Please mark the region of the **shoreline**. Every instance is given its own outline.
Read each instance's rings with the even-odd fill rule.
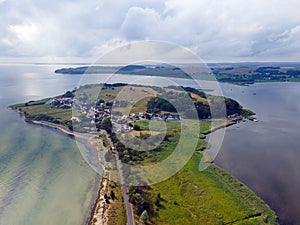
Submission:
[[[88,141],[91,138],[95,136],[91,134],[89,134],[81,133],[72,131],[67,128],[66,126],[59,124],[49,122],[45,121],[31,120],[29,120],[25,118],[24,120],[25,122],[33,124],[50,128],[57,130],[73,138],[78,138],[83,139]]]
[[[25,122],[26,122],[38,125],[47,127],[55,129],[60,131],[72,137],[75,137],[75,133],[68,129],[64,126],[62,125],[49,122],[45,121],[31,120],[29,120],[25,118]]]
[[[90,211],[88,220],[87,225],[93,225],[93,220],[94,216],[96,213],[98,203],[100,200],[102,196],[101,192],[103,187],[104,177],[104,175],[102,175],[102,177],[99,183],[99,187],[97,193],[97,195],[92,205],[93,205],[92,210]]]

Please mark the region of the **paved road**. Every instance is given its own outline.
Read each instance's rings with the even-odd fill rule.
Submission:
[[[127,225],[134,225],[134,217],[133,212],[132,205],[129,201],[128,190],[127,184],[126,186],[123,175],[121,162],[119,158],[118,153],[116,153],[116,155],[117,167],[120,174],[121,183],[122,187],[124,201],[126,209],[127,217]]]
[[[127,225],[134,225],[134,217],[132,205],[129,201],[128,190],[128,188],[125,182],[122,169],[122,164],[117,151],[115,152],[116,158],[117,168],[120,174],[120,178],[122,187],[123,197],[126,209],[127,219]],[[107,133],[103,131],[102,134],[103,132],[106,136],[110,144],[110,146],[114,146],[112,142]]]

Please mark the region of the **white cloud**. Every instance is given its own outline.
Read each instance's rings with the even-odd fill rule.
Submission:
[[[0,0],[0,56],[14,57],[18,56],[37,57],[94,57],[122,44],[135,40],[155,40],[170,41],[196,51],[203,58],[213,60],[224,59],[249,60],[247,59],[260,60],[274,59],[279,61],[287,59],[297,61],[300,56],[300,43],[299,35],[300,15],[298,11],[300,4],[298,0],[281,1],[277,0],[264,1],[256,0],[243,1],[239,0],[226,0],[222,1],[214,0],[188,0],[184,1],[178,0],[118,0],[114,1],[100,0],[73,1],[69,0],[60,1],[32,0]]]
[[[148,8],[135,7],[131,7],[128,11],[125,18],[123,23],[122,24],[121,29],[124,34],[125,38],[131,40],[137,40],[146,39],[152,36],[152,37],[155,36],[155,30],[160,24],[161,20],[160,16],[154,9]]]

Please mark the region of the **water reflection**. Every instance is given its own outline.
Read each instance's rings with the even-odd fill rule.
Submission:
[[[300,122],[299,118],[300,110],[295,99],[299,99],[300,95],[300,83],[277,83],[269,84],[257,84],[246,87],[237,87],[225,84],[223,86],[223,91],[228,97],[232,97],[238,100],[245,106],[252,109],[257,113],[258,123],[242,123],[237,126],[228,128],[225,137],[222,148],[217,158],[216,163],[237,177],[244,182],[253,190],[266,201],[277,211],[281,220],[282,224],[300,224],[300,218],[299,214],[300,210],[298,203],[300,199],[300,181],[299,177],[300,165],[299,161],[300,155],[299,147],[300,143],[299,135],[300,133]],[[255,96],[251,93],[257,93]]]

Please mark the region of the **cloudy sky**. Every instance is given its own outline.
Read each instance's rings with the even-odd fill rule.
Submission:
[[[93,59],[118,46],[135,41],[148,40],[158,40],[171,42],[189,48],[202,58],[209,61],[300,61],[300,0],[270,0],[266,1],[256,0],[164,0],[56,0],[0,0],[0,59],[15,58],[34,58],[38,59],[79,58]]]

